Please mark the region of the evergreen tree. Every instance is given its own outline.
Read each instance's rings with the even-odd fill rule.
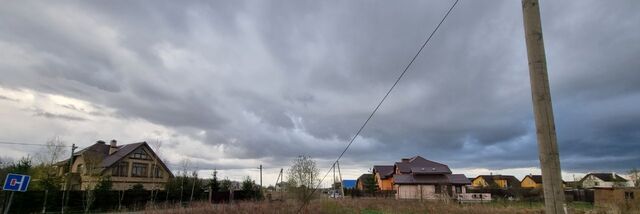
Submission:
[[[374,176],[372,174],[371,176],[367,176],[364,180],[364,186],[367,193],[373,193],[378,190],[378,186]]]
[[[210,180],[210,184],[209,184],[213,192],[216,192],[220,190],[220,182],[218,180],[217,175],[217,171],[218,170],[214,169],[212,179]]]
[[[220,191],[230,191],[232,189],[231,185],[232,187],[232,182],[227,178],[226,178],[220,181]]]

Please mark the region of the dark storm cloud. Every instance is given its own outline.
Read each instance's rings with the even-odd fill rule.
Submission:
[[[179,130],[210,145],[223,145],[233,158],[269,160],[272,165],[285,164],[291,158],[303,153],[325,159],[334,158],[344,147],[450,5],[450,1],[361,2],[357,1],[221,2],[155,2],[151,5],[125,1],[67,2],[50,5],[28,2],[7,4],[0,11],[0,43],[15,55],[26,52],[32,59],[24,65],[0,61],[1,86],[21,87],[78,98],[115,109],[117,117],[143,119]],[[393,161],[405,156],[420,155],[459,167],[505,168],[538,166],[520,2],[516,1],[462,1],[442,27],[345,157],[346,161]],[[635,26],[640,20],[640,3],[633,1],[542,2],[543,25],[562,163],[566,170],[624,170],[638,164],[640,112],[633,107],[640,105],[640,32]]]

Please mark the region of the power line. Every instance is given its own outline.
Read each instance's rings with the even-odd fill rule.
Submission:
[[[0,144],[13,145],[18,145],[35,146],[46,146],[63,147],[70,147],[72,146],[64,145],[52,145],[42,144],[26,143],[22,143],[10,142],[0,141]]]
[[[355,134],[346,147],[332,164],[332,168],[328,170],[318,184],[308,196],[305,196],[305,200],[304,200],[302,205],[299,209],[297,213],[300,213],[303,208],[307,205],[309,197],[313,195],[322,183],[327,176],[335,166],[335,165],[343,156],[348,150],[356,138],[360,135],[361,131],[365,128],[368,123],[391,93],[408,70],[425,47],[451,12],[457,4],[459,0],[456,0],[449,9],[438,24],[430,34],[420,48],[407,65],[384,96],[376,106],[372,112]]]

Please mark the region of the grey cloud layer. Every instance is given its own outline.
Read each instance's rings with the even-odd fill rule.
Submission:
[[[61,2],[54,5],[23,1],[7,3],[0,10],[0,45],[9,57],[0,60],[1,85],[5,87],[26,88],[83,99],[115,109],[119,117],[143,119],[177,129],[202,130],[205,137],[193,136],[211,145],[225,145],[230,156],[241,158],[266,158],[277,166],[302,153],[322,158],[335,158],[374,106],[452,2],[446,1],[361,2],[323,1],[255,2],[156,2],[152,5],[124,1],[96,2]],[[506,168],[536,166],[537,161],[520,6],[519,1],[463,1],[442,27],[436,36],[346,156],[349,160],[386,161],[417,154],[458,167]],[[637,1],[543,3],[543,24],[563,167],[568,170],[625,170],[640,162],[640,111],[633,107],[640,106],[640,31],[635,25],[640,22],[640,5]]]

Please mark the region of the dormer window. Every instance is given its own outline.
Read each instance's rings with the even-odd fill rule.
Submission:
[[[150,159],[149,155],[143,150],[145,149],[140,148],[138,149],[132,153],[131,158],[135,159],[139,159],[148,160]]]

